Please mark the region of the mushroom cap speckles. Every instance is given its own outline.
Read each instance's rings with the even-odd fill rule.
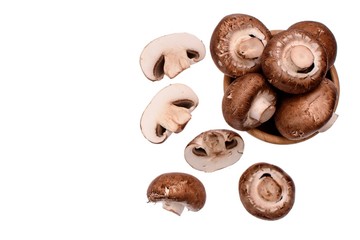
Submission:
[[[164,75],[168,76],[170,79],[175,77],[184,70],[188,68],[193,64],[202,60],[205,56],[206,51],[203,42],[194,35],[187,33],[172,33],[174,34],[165,35],[150,42],[143,50],[140,57],[140,65],[144,74],[149,80],[156,81],[163,79]]]
[[[304,94],[287,96],[283,98],[274,116],[275,125],[281,135],[290,140],[298,140],[306,138],[314,134],[328,122],[334,113],[338,96],[338,92],[334,83],[326,78],[312,91]]]
[[[234,164],[240,159],[243,154],[244,148],[244,142],[240,135],[234,131],[223,129],[216,129],[203,132],[190,141],[185,148],[184,155],[185,159],[191,167],[200,171],[209,172],[213,172],[224,168]]]
[[[185,84],[175,83],[163,88],[155,95],[142,114],[140,122],[140,127],[144,137],[153,143],[163,143],[173,132],[178,133],[182,131],[191,118],[191,113],[197,106],[199,101],[197,96],[193,90]]]
[[[222,102],[222,111],[225,121],[232,127],[237,130],[246,131],[258,127],[264,122],[271,118],[275,111],[277,94],[274,90],[262,75],[258,73],[249,73],[237,78],[229,85],[225,91]]]
[[[271,33],[261,21],[254,17],[244,14],[230,14],[221,19],[215,28],[212,34],[210,44],[210,52],[213,60],[218,69],[226,75],[233,77],[237,77],[250,72],[256,72],[260,70],[260,56],[264,47],[271,37]]]
[[[316,87],[325,76],[328,68],[328,63],[326,51],[317,39],[308,32],[298,29],[290,29],[278,33],[271,38],[264,50],[262,55],[261,64],[263,72],[267,80],[275,87],[284,92],[292,94],[298,94],[310,91]],[[300,46],[308,50],[306,53],[298,51],[298,58],[305,57],[301,54],[307,54],[307,58],[311,57],[313,60],[307,69],[303,69],[298,66],[292,61],[293,57],[292,50]]]
[[[239,180],[239,191],[240,199],[246,210],[252,215],[261,219],[270,220],[276,220],[281,218],[288,214],[294,205],[295,199],[295,185],[291,177],[283,170],[277,166],[267,163],[257,163],[254,164],[244,171]]]
[[[147,197],[150,202],[162,202],[164,209],[171,211],[179,215],[182,213],[183,207],[185,207],[189,210],[194,212],[198,211],[204,207],[206,200],[206,193],[205,188],[201,181],[197,178],[192,175],[186,173],[178,172],[168,172],[170,173],[165,173],[158,176],[149,184],[147,191]],[[182,208],[177,206],[175,211],[172,205],[182,205]]]

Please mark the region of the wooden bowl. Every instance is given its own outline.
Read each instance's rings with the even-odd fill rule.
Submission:
[[[292,144],[301,142],[309,139],[315,136],[317,133],[314,134],[306,138],[299,140],[290,140],[282,136],[281,135],[276,128],[275,125],[273,118],[269,119],[269,120],[258,127],[247,131],[249,134],[261,140],[269,143],[278,144]],[[340,94],[340,87],[338,75],[334,65],[329,70],[326,77],[333,81],[338,91],[338,94]],[[228,85],[235,79],[225,75],[224,78],[223,84],[224,92]],[[338,96],[337,101],[334,110],[335,112],[338,102],[339,98]]]

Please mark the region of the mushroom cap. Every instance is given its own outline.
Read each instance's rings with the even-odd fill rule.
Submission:
[[[277,166],[272,164],[262,162],[254,164],[244,171],[239,180],[239,191],[240,199],[246,210],[252,215],[261,219],[270,220],[277,220],[287,215],[294,205],[295,199],[295,185],[292,179],[284,170]]]
[[[256,106],[255,102],[269,102],[272,109],[272,115],[275,111],[276,99],[277,98],[275,90],[273,89],[262,75],[258,73],[249,73],[235,79],[227,88],[225,91],[222,102],[222,111],[225,121],[232,127],[238,130],[245,131],[261,126],[262,120],[252,118],[250,112]],[[268,120],[271,116],[270,115],[264,120]]]
[[[337,89],[334,83],[326,78],[312,91],[304,94],[287,96],[282,99],[274,116],[275,125],[281,135],[290,140],[300,140],[308,137],[314,134],[328,122],[333,116],[336,106],[338,95]]]
[[[175,83],[167,86],[160,90],[153,98],[147,106],[141,117],[140,124],[141,131],[146,139],[153,143],[162,143],[170,136],[172,132],[178,133],[182,131],[191,118],[191,113],[197,106],[199,101],[197,96],[193,90],[185,84]]]
[[[315,36],[315,37],[322,45],[325,49],[327,53],[328,61],[328,67],[330,68],[334,63],[336,58],[337,52],[337,42],[335,37],[331,30],[324,24],[320,22],[314,21],[301,21],[296,23],[295,23],[288,28],[289,29],[301,29],[310,33]]]
[[[215,129],[203,132],[190,141],[185,148],[184,155],[185,159],[191,167],[200,171],[209,172],[213,172],[226,167],[232,165],[238,161],[241,157],[243,153],[244,147],[244,142],[240,135],[233,131],[225,129]]]
[[[203,43],[200,39],[193,35],[188,33],[174,33],[172,34],[168,34],[155,39],[146,45],[143,50],[140,57],[140,65],[144,74],[149,80],[156,81],[163,79],[166,74],[169,78],[173,78],[193,64],[202,60],[205,56],[206,51]]]
[[[260,20],[252,16],[244,14],[230,14],[221,19],[215,28],[212,34],[210,44],[210,53],[215,64],[221,72],[231,77],[237,77],[252,72],[258,72],[260,69],[260,56],[264,47],[271,37],[271,33]],[[241,44],[242,50],[238,49]],[[256,48],[256,52],[251,52]],[[248,57],[245,52],[246,52],[250,55]]]
[[[196,212],[203,208],[205,204],[206,200],[206,194],[205,187],[199,179],[192,175],[186,173],[178,172],[168,172],[170,173],[165,173],[158,176],[149,184],[147,191],[147,197],[150,202],[162,202],[165,209],[173,212],[181,216],[182,210],[179,212],[174,211],[170,208],[166,208],[174,203],[176,204],[180,204],[188,209],[188,210]]]
[[[311,34],[305,31],[298,29],[290,29],[279,32],[270,39],[263,52],[261,62],[263,73],[268,81],[274,86],[284,92],[292,94],[298,94],[310,91],[316,87],[322,80],[325,77],[328,67],[327,53],[319,41]],[[292,60],[295,56],[299,61],[311,61],[311,65],[305,69],[300,66],[297,66]],[[294,49],[300,49],[304,51],[294,51]],[[314,59],[308,59],[309,55]]]

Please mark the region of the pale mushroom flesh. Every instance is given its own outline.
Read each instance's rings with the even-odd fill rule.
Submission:
[[[184,155],[185,159],[191,167],[197,170],[207,172],[213,172],[227,167],[232,165],[238,161],[243,154],[244,148],[244,142],[240,135],[233,131],[225,129],[214,129],[203,132],[190,141],[185,148]]]
[[[175,84],[171,84],[161,90],[155,95],[142,114],[140,124],[141,131],[146,139],[153,143],[162,143],[173,133],[179,133],[183,131],[187,124],[191,119],[192,115],[191,114],[193,110],[197,107],[199,101],[197,96],[191,88],[184,84],[177,83]]]
[[[193,64],[202,60],[205,56],[206,52],[205,47],[202,41],[194,35],[187,33],[172,33],[174,34],[165,35],[150,42],[143,50],[140,57],[140,63],[142,71],[147,78],[152,81],[157,81],[162,79],[166,74],[170,79],[174,78],[183,71],[188,68]]]

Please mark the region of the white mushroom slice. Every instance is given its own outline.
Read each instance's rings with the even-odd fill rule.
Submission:
[[[173,132],[178,133],[182,131],[191,118],[191,113],[197,106],[199,101],[197,96],[191,88],[183,84],[175,83],[177,84],[171,84],[158,92],[147,106],[142,115],[140,123],[140,127],[144,137],[153,143],[163,143]]]
[[[174,33],[160,37],[150,42],[143,50],[141,54],[140,61],[141,68],[144,74],[149,80],[156,81],[161,80],[166,75],[171,79],[175,77],[184,70],[188,68],[193,64],[202,60],[205,56],[205,47],[202,41],[192,34],[186,33]]]
[[[234,164],[240,159],[243,153],[244,148],[244,144],[243,140],[240,135],[233,131],[229,130],[221,129],[216,130],[212,130],[206,131],[202,133],[197,136],[190,142],[188,144],[185,149],[184,154],[185,159],[191,167],[200,171],[209,172],[213,172],[224,168]]]

